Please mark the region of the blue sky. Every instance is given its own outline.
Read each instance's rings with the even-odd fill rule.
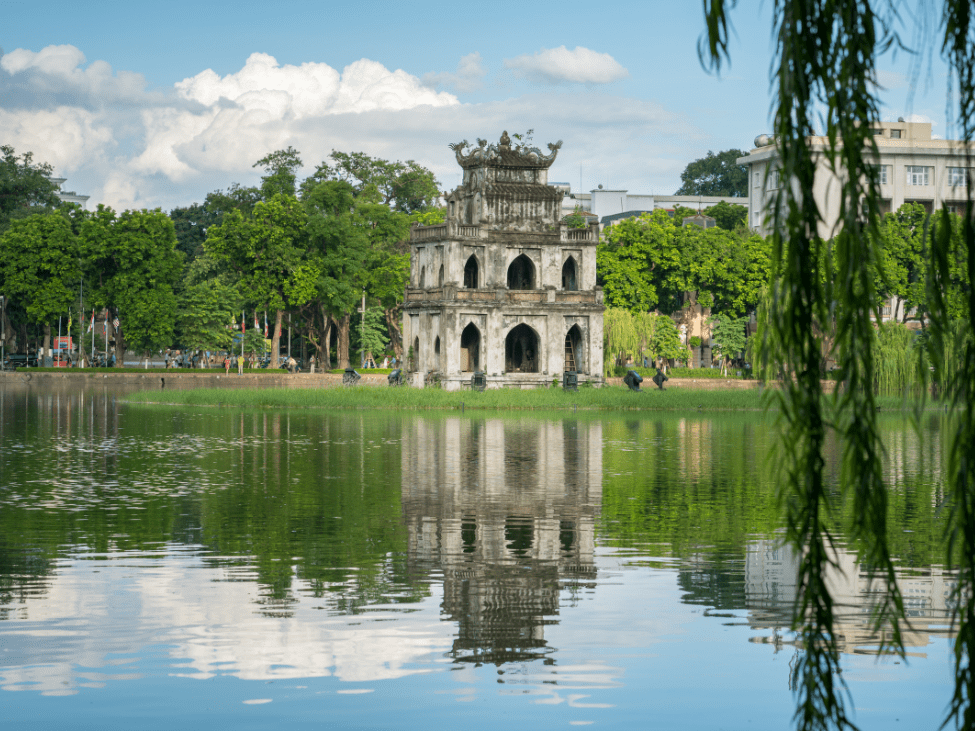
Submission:
[[[436,171],[445,190],[456,186],[459,172],[446,143],[535,128],[535,143],[565,140],[550,177],[587,190],[598,184],[644,193],[673,194],[685,164],[710,150],[749,149],[756,134],[769,130],[772,1],[742,0],[734,12],[733,64],[719,77],[702,70],[696,53],[703,24],[700,2],[580,3],[444,3],[214,2],[0,2],[0,141],[53,164],[69,187],[115,207],[172,207],[202,200],[208,191],[258,179],[252,163],[271,150],[294,145],[310,171],[334,149],[397,159],[414,159]],[[913,115],[933,122],[935,134],[946,135],[944,67],[936,59],[910,96],[908,55],[881,63],[885,118]]]

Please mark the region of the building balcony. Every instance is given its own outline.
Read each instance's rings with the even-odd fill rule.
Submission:
[[[415,226],[411,229],[410,242],[417,243],[451,240],[467,241],[488,239],[493,233],[505,233],[505,231],[478,225],[464,225],[449,221],[445,223],[431,226]],[[599,243],[598,226],[594,225],[586,228],[573,228],[563,225],[558,225],[559,244]]]
[[[495,306],[544,303],[553,304],[588,304],[601,305],[603,301],[603,292],[601,288],[593,290],[556,290],[552,289],[532,290],[510,290],[506,288],[483,288],[473,289],[461,288],[451,285],[436,288],[422,289],[407,287],[405,291],[405,304],[420,302],[438,303],[459,302],[483,303]]]

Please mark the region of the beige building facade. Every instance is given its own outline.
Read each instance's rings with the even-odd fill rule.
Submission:
[[[905,202],[918,202],[929,212],[945,208],[954,212],[964,212],[972,172],[967,167],[965,146],[962,142],[932,138],[931,123],[899,122],[877,122],[871,127],[879,153],[877,161],[882,213],[894,212]],[[755,139],[755,148],[736,162],[749,168],[749,226],[764,235],[771,232],[769,214],[777,191],[784,183],[779,174],[780,158],[774,139],[768,135],[761,135]],[[839,180],[829,170],[825,157],[821,157],[818,165],[815,187],[816,200],[824,219],[819,233],[826,238],[833,236],[839,213],[841,190]],[[810,139],[814,149],[826,149],[828,142],[826,137],[816,137]]]

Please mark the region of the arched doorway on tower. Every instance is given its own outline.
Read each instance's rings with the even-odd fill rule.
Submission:
[[[564,371],[586,372],[582,333],[578,325],[573,325],[568,331],[565,338]]]
[[[538,336],[532,328],[525,324],[520,324],[508,333],[505,344],[505,372],[537,373],[539,358],[538,350],[539,340]]]
[[[536,288],[535,266],[529,257],[521,253],[509,266],[507,276],[507,287],[511,290],[531,290]]]
[[[460,345],[461,351],[461,372],[473,372],[481,370],[480,363],[481,358],[480,351],[480,346],[481,336],[479,330],[473,323],[469,323],[462,332]]]

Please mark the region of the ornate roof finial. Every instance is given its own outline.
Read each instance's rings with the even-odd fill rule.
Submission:
[[[510,138],[506,130],[504,130],[500,139],[500,146],[503,150],[510,147]]]

